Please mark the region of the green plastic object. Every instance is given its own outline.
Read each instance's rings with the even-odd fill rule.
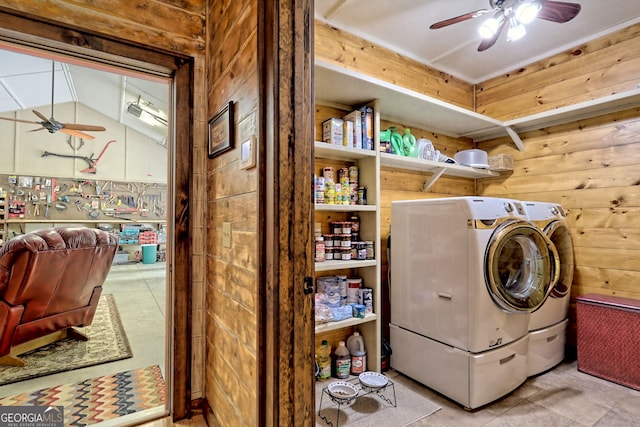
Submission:
[[[396,127],[391,127],[389,128],[391,135],[391,144],[393,152],[393,154],[402,155],[404,156],[403,144],[402,135],[398,132]]]
[[[418,150],[415,136],[412,135],[409,128],[405,128],[404,133],[402,137],[404,156],[416,158],[418,157]]]

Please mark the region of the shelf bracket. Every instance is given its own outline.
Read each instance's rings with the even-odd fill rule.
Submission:
[[[523,142],[519,136],[511,127],[505,125],[505,129],[515,144],[518,149],[522,152],[526,151],[525,150],[524,144]]]
[[[429,180],[425,182],[422,190],[423,192],[427,192],[431,187],[443,174],[446,170],[448,168],[438,168]]]

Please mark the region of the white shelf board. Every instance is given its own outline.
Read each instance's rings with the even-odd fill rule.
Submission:
[[[330,322],[318,324],[315,327],[315,332],[316,334],[330,331],[356,325],[365,323],[376,320],[379,317],[374,313],[370,314],[366,314],[364,318],[351,318],[335,322]]]
[[[315,141],[314,148],[316,157],[338,160],[359,160],[359,159],[375,157],[377,153],[373,150],[367,150],[337,145],[330,144],[320,141]]]
[[[343,108],[367,103],[372,99],[379,99],[381,117],[389,121],[396,122],[408,127],[415,127],[440,133],[456,138],[475,134],[501,136],[507,135],[503,122],[420,93],[368,76],[316,59],[314,72],[315,88],[315,99],[318,104],[332,105]]]
[[[485,169],[472,168],[472,167],[420,159],[412,158],[386,153],[380,153],[380,162],[381,166],[393,167],[402,169],[433,173],[437,173],[444,169],[444,175],[469,178],[485,178],[499,175],[498,173]]]
[[[555,125],[566,123],[619,111],[639,106],[640,104],[640,88],[632,90],[580,103],[507,121],[503,124],[518,132],[525,132]]]
[[[347,212],[357,212],[372,211],[376,211],[377,207],[376,205],[348,205],[326,204],[315,204],[313,208],[317,211]]]
[[[338,260],[329,261],[319,262],[315,263],[315,272],[326,271],[342,269],[353,268],[376,267],[378,260],[356,260],[346,261]]]

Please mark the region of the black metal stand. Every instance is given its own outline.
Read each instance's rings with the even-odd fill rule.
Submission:
[[[358,392],[354,397],[347,399],[337,398],[331,395],[328,390],[328,386],[323,388],[317,415],[330,427],[339,427],[340,419],[340,410],[342,406],[346,407],[351,405],[358,398],[373,394],[377,395],[382,400],[393,407],[397,407],[397,403],[394,383],[390,379],[385,386],[375,388],[366,386],[360,382],[358,377],[356,377],[345,381],[354,384]],[[335,425],[330,421],[328,417],[321,414],[323,403],[325,396],[336,405],[336,410]],[[388,397],[384,394],[388,391],[390,396],[392,391],[392,396]]]

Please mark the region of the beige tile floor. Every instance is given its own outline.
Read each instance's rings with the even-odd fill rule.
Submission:
[[[578,371],[577,362],[563,362],[550,371],[528,379],[524,384],[507,396],[493,403],[472,411],[467,411],[457,404],[419,384],[414,385],[428,398],[443,408],[439,411],[420,421],[413,423],[410,427],[437,426],[455,426],[526,427],[530,426],[569,427],[595,426],[602,427],[628,427],[640,425],[640,392]]]

